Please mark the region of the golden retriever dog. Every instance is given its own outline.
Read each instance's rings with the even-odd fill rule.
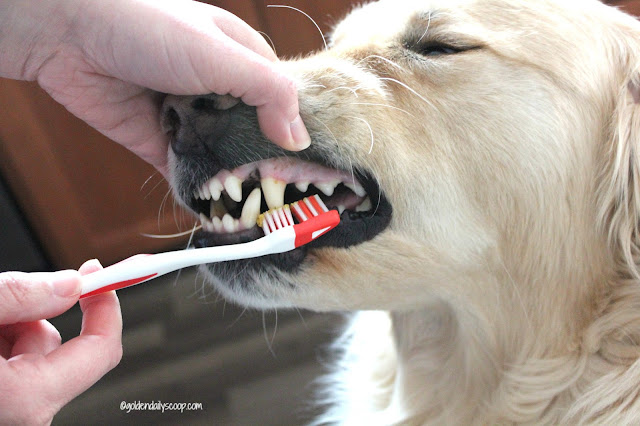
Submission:
[[[172,184],[177,198],[201,217],[203,228],[194,239],[197,247],[254,240],[263,234],[254,224],[257,213],[319,192],[327,205],[341,211],[341,225],[312,244],[287,253],[251,260],[205,265],[203,270],[222,296],[241,304],[262,309],[298,307],[318,311],[357,311],[344,336],[336,343],[340,358],[326,383],[328,410],[318,423],[375,424],[640,424],[640,24],[630,16],[594,0],[383,0],[358,7],[335,27],[327,50],[281,64],[298,84],[301,114],[313,140],[310,148],[299,153],[283,151],[260,134],[255,109],[227,96],[166,97],[162,120],[171,137]]]

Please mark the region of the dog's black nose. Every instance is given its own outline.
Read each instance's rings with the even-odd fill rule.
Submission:
[[[227,132],[231,121],[229,110],[240,102],[236,99],[229,96],[221,96],[213,94],[198,96],[176,96],[170,95],[165,98],[162,108],[161,119],[163,130],[170,135],[172,150],[179,155],[192,155],[203,154],[214,149],[217,141],[221,139]]]

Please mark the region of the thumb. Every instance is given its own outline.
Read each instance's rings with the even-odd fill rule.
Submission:
[[[54,317],[66,311],[76,303],[81,292],[80,272],[73,270],[64,270],[51,273],[30,273],[12,272],[0,273],[0,325],[39,320]]]

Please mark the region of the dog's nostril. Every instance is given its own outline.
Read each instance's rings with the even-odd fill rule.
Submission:
[[[174,108],[170,108],[165,112],[164,123],[165,133],[174,133],[178,132],[181,126],[181,120],[179,115]]]

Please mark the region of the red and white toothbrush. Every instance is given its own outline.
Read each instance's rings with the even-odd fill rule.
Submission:
[[[266,212],[258,217],[258,225],[265,231],[265,236],[256,240],[245,243],[168,252],[150,255],[136,255],[110,266],[82,277],[82,292],[80,299],[112,290],[116,290],[141,283],[182,268],[201,264],[259,257],[266,255],[287,252],[310,242],[337,226],[341,220],[337,210],[328,210],[318,195],[315,195],[289,205]],[[291,212],[292,211],[299,223],[295,224]]]

